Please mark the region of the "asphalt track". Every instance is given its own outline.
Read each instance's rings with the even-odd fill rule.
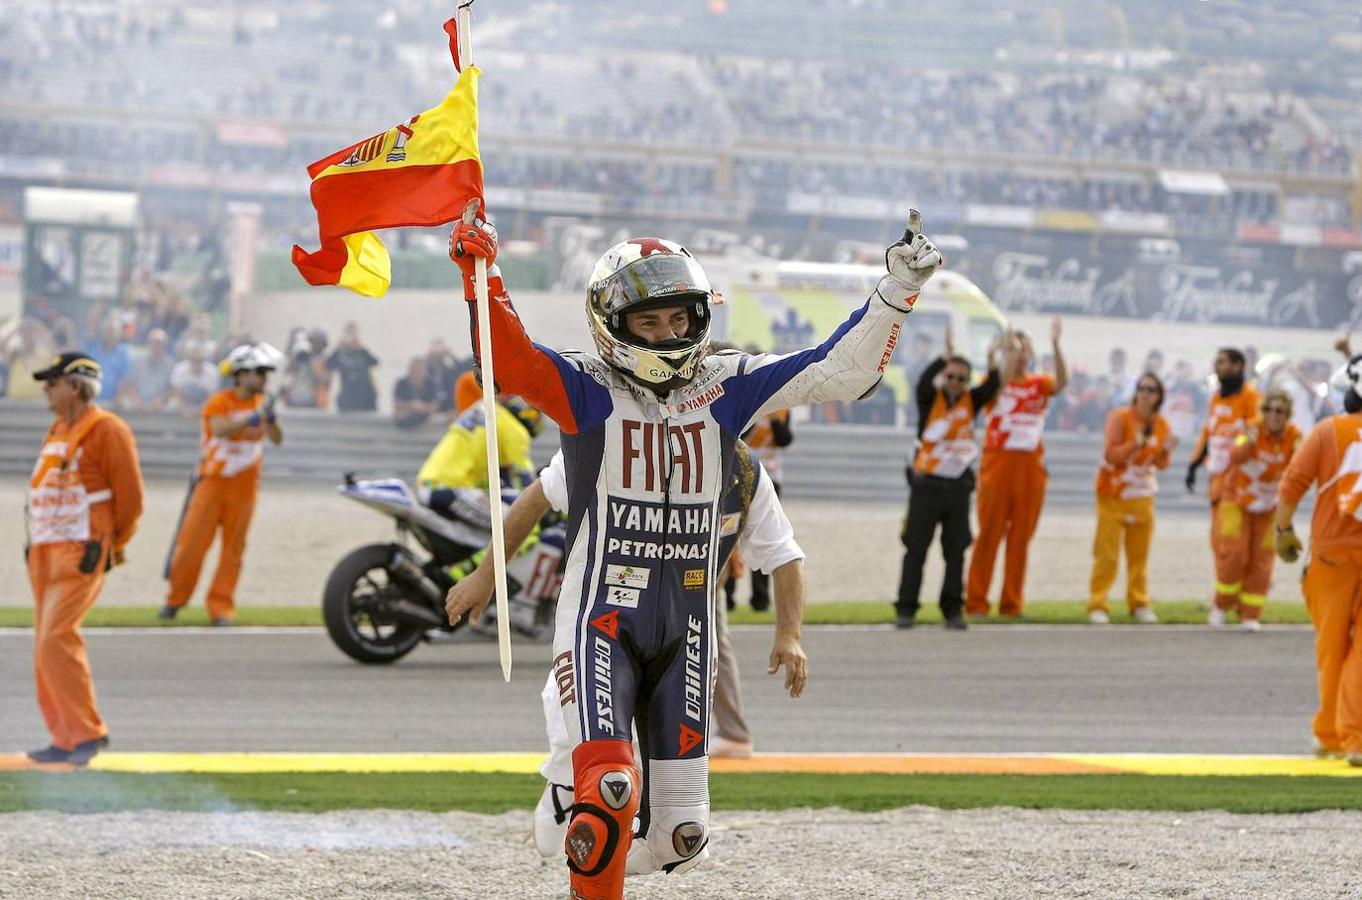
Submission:
[[[748,718],[760,751],[864,753],[1229,753],[1296,754],[1309,751],[1309,719],[1315,707],[1312,634],[1304,627],[1271,627],[1256,635],[1198,627],[977,626],[962,634],[925,626],[907,633],[883,627],[808,628],[804,637],[812,673],[805,697],[792,702],[765,670],[771,630],[753,625],[735,630]],[[397,665],[367,668],[343,658],[320,629],[107,629],[88,634],[100,705],[118,751],[180,751],[469,752],[541,750],[545,744],[538,694],[548,669],[547,645],[515,644],[516,669],[509,686],[500,677],[494,642],[425,645]],[[30,631],[0,631],[0,752],[25,750],[48,743],[32,694]]]

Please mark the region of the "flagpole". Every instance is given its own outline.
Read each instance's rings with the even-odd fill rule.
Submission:
[[[501,498],[496,393],[491,336],[490,309],[486,261],[478,257],[475,261],[475,288],[477,311],[479,350],[483,392],[482,401],[485,425],[488,483],[492,529],[491,544],[495,581],[496,617],[500,663],[505,683],[511,680],[512,659],[502,502]],[[457,7],[457,40],[461,67],[473,65],[471,41],[471,0],[463,0]],[[476,204],[471,204],[465,215],[466,221],[476,210]]]

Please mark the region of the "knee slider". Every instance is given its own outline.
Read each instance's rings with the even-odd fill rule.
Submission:
[[[628,742],[616,740],[594,740],[580,743],[573,752],[575,799],[564,845],[569,867],[573,871],[575,885],[578,878],[601,881],[600,888],[616,881],[622,886],[625,859],[632,840],[632,824],[639,807],[641,775]]]
[[[630,872],[640,874],[660,870],[670,873],[680,873],[690,870],[708,857],[708,805],[690,807],[665,807],[651,806],[647,836],[639,842],[641,846],[630,856]]]
[[[641,849],[630,860],[630,872],[648,871],[683,872],[695,867],[708,856],[709,775],[708,758],[701,756],[693,759],[652,759],[649,764],[649,806],[646,829],[637,842]]]

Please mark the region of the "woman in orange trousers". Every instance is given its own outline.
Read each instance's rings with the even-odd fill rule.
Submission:
[[[1139,377],[1131,405],[1113,410],[1107,419],[1105,453],[1096,480],[1097,520],[1093,550],[1094,560],[1090,584],[1089,621],[1096,625],[1109,623],[1107,594],[1116,577],[1122,544],[1126,553],[1127,575],[1126,601],[1131,615],[1137,622],[1150,623],[1158,621],[1149,601],[1147,582],[1148,556],[1154,525],[1154,496],[1158,489],[1157,471],[1166,468],[1178,438],[1171,435],[1168,421],[1158,413],[1164,397],[1164,387],[1157,375],[1147,372]]]
[[[96,360],[74,351],[59,356],[50,367],[33,374],[43,385],[50,409],[58,416],[46,435],[30,483],[28,509],[29,536],[26,554],[34,600],[34,670],[38,703],[52,741],[50,746],[27,754],[34,762],[84,765],[108,743],[108,729],[96,707],[92,675],[79,625],[99,596],[106,570],[123,562],[124,549],[134,533],[143,507],[143,489],[136,445],[130,428],[117,416],[98,407],[91,402],[100,392],[102,373]]]

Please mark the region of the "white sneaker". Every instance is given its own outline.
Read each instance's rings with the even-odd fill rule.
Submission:
[[[1135,608],[1132,615],[1135,622],[1142,624],[1157,624],[1159,620],[1155,612],[1150,605]]]
[[[546,858],[563,857],[565,853],[564,846],[571,806],[574,802],[574,794],[570,786],[550,783],[546,786],[534,811],[533,831],[536,847],[541,855]]]
[[[732,740],[715,735],[710,738],[708,748],[708,755],[712,758],[747,759],[753,756],[753,743],[749,741],[745,742]]]
[[[1100,609],[1096,609],[1088,612],[1088,624],[1101,625],[1109,624],[1110,621],[1108,613]]]
[[[1239,624],[1240,629],[1246,632],[1255,633],[1260,631],[1262,627],[1261,621],[1255,619],[1242,619]]]
[[[1217,606],[1212,606],[1208,614],[1207,620],[1207,624],[1214,627],[1222,627],[1227,623],[1226,612]]]

